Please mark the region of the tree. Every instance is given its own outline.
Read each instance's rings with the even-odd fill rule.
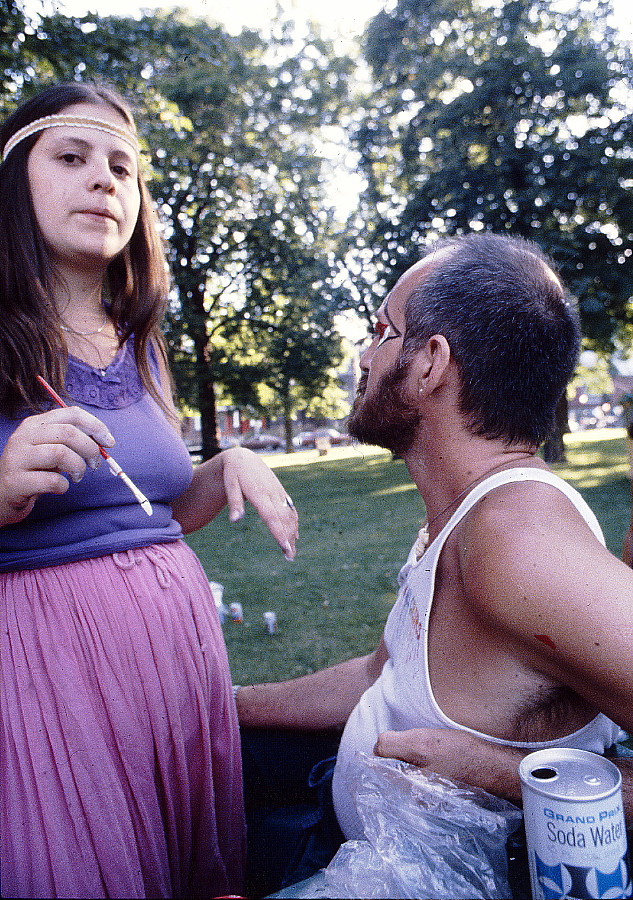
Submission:
[[[307,315],[305,308],[293,302],[286,302],[276,310],[264,346],[265,364],[266,370],[262,380],[272,393],[271,407],[279,412],[284,422],[286,450],[292,451],[292,419],[298,409],[307,407],[312,398],[323,396],[334,380],[334,368],[341,358],[340,346],[341,340],[334,330],[332,316],[327,313]]]
[[[12,104],[12,90],[14,83],[20,72],[20,64],[25,61],[21,59],[20,44],[28,24],[21,2],[17,0],[5,0],[0,7],[0,64],[2,72],[2,78],[0,82],[0,111],[9,110]]]
[[[255,342],[266,310],[276,295],[294,296],[289,282],[306,257],[320,261],[318,281],[303,286],[314,304],[334,309],[344,296],[336,284],[337,267],[328,249],[331,215],[324,203],[318,133],[320,126],[337,120],[351,63],[332,54],[331,47],[314,34],[299,36],[282,22],[268,41],[250,30],[232,37],[217,26],[173,12],[136,19],[70,19],[60,16],[43,19],[31,46],[57,78],[102,76],[138,96],[142,131],[151,150],[151,189],[163,218],[175,288],[167,320],[167,334],[177,380],[187,391],[186,400],[201,411],[203,456],[217,451],[215,384],[219,376],[229,385],[234,364],[224,351],[236,329],[248,327]]]
[[[594,347],[608,347],[618,326],[630,322],[633,287],[633,175],[631,93],[633,85],[630,49],[615,33],[608,20],[609,4],[600,0],[563,5],[543,0],[467,0],[401,0],[372,20],[365,36],[365,52],[375,80],[370,105],[355,136],[367,185],[361,203],[367,238],[360,241],[365,268],[382,290],[420,256],[420,245],[435,236],[485,228],[532,238],[555,258],[563,277],[579,301],[583,332]],[[359,238],[353,250],[359,257]]]
[[[193,128],[184,159],[169,153],[155,164],[168,179],[156,181],[155,196],[172,210],[170,244],[181,302],[173,317],[173,327],[193,339],[198,367],[198,403],[202,416],[204,445],[212,445],[215,415],[207,406],[214,401],[211,383],[220,362],[219,339],[224,343],[245,322],[257,342],[261,339],[262,324],[278,293],[294,298],[295,271],[310,272],[305,262],[313,258],[321,260],[327,271],[310,284],[304,274],[303,288],[313,304],[335,304],[337,295],[331,283],[337,269],[326,255],[329,217],[323,206],[319,158],[314,147],[314,130],[328,114],[327,98],[315,95],[322,89],[322,78],[315,82],[312,63],[302,67],[300,58],[262,61],[271,50],[250,34],[241,38],[247,45],[239,55],[222,40],[222,54],[216,44],[215,57],[223,62],[214,82],[215,104],[204,106],[210,83],[202,84],[191,70],[191,58],[179,78],[181,86],[160,87],[191,120]],[[288,86],[300,99],[288,97]],[[231,368],[224,359],[225,378]],[[179,172],[178,181],[170,175]]]
[[[373,21],[367,35],[367,56],[380,86],[380,103],[370,110],[357,136],[371,201],[381,208],[375,227],[381,240],[378,254],[391,269],[402,270],[416,254],[416,246],[429,234],[457,233],[485,226],[538,240],[558,258],[565,277],[580,299],[585,331],[598,339],[612,335],[614,319],[628,320],[633,267],[630,251],[633,228],[633,202],[626,187],[633,174],[630,148],[633,120],[624,91],[633,88],[631,56],[605,19],[608,3],[597,0],[564,12],[541,0],[500,0],[496,4],[466,3],[458,0],[401,0],[393,14],[382,13]]]

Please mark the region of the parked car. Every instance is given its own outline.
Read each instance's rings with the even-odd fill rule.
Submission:
[[[336,445],[347,444],[350,440],[348,435],[342,433],[335,428],[321,427],[311,431],[301,431],[293,440],[293,445],[298,448],[315,448],[318,439],[320,443],[323,440],[329,440],[330,445]]]
[[[317,438],[328,438],[332,445],[340,445],[349,443],[350,439],[348,435],[340,432],[340,431],[334,428],[319,428],[314,431],[316,441]]]
[[[293,446],[303,449],[310,448],[315,446],[315,435],[314,431],[301,431],[293,440]]]
[[[240,446],[253,450],[272,450],[284,448],[284,441],[276,435],[269,433],[261,432],[261,433],[243,437],[240,442]]]

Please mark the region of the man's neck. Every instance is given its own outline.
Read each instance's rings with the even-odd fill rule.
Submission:
[[[535,448],[519,446],[509,447],[500,441],[492,441],[470,435],[461,439],[456,436],[452,439],[445,437],[432,442],[427,437],[402,455],[409,472],[424,501],[427,514],[427,521],[440,527],[444,524],[443,511],[454,511],[453,507],[478,483],[491,474],[509,468],[524,466],[546,468],[545,464],[535,456]],[[436,529],[431,526],[431,537]]]

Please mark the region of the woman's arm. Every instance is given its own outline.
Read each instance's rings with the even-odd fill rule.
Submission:
[[[238,521],[244,514],[246,500],[253,505],[288,559],[294,558],[298,531],[298,518],[295,508],[282,485],[268,466],[254,452],[237,447],[222,452],[196,467],[191,485],[172,505],[174,518],[179,522],[185,535],[206,525],[227,505],[230,522]]]
[[[294,559],[298,529],[298,517],[293,504],[280,482],[268,466],[254,453],[244,448],[237,447],[223,451],[195,468],[192,483],[187,490],[172,503],[173,515],[185,534],[195,531],[209,523],[227,504],[230,522],[235,522],[244,516],[246,500],[255,508],[288,559]],[[165,403],[173,416],[174,426],[180,434],[179,418],[172,398],[171,381],[161,354],[158,354],[161,387]]]

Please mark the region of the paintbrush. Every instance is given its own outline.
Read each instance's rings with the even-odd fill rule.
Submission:
[[[153,511],[149,501],[109,453],[99,444],[96,441],[100,454],[107,463],[110,470],[113,475],[120,478],[123,483],[127,486],[148,516],[152,515]],[[60,407],[67,408],[68,405],[51,386],[47,383],[43,377],[37,374],[36,378],[49,395]]]

